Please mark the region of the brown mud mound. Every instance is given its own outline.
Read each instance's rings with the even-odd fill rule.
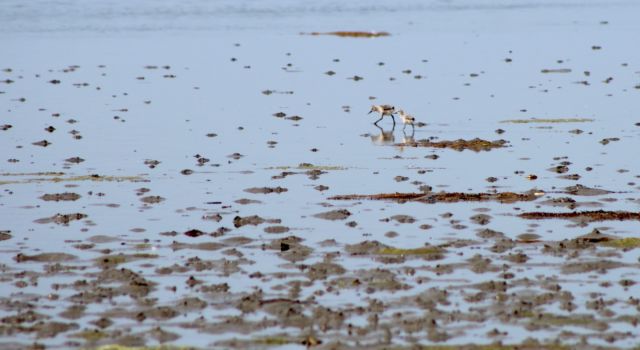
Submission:
[[[77,200],[81,197],[80,195],[76,193],[65,192],[63,193],[46,194],[40,197],[39,198],[45,201],[73,201]]]
[[[537,192],[533,191],[522,193],[507,192],[487,193],[474,193],[452,192],[426,193],[385,193],[369,195],[361,195],[355,194],[333,196],[327,199],[332,200],[390,200],[402,202],[409,201],[416,201],[426,203],[444,203],[467,202],[490,201],[497,201],[503,203],[512,203],[522,201],[531,201],[536,200],[539,196]]]
[[[500,148],[507,147],[508,141],[500,139],[501,140],[490,141],[476,138],[471,140],[466,140],[460,139],[452,141],[446,141],[448,140],[434,142],[427,140],[420,140],[412,142],[407,142],[394,144],[394,146],[403,147],[420,147],[443,148],[450,148],[458,151],[471,150],[476,152],[485,151],[489,151],[495,148]]]
[[[256,215],[255,215],[243,217],[238,216],[234,217],[233,221],[235,228],[239,228],[246,225],[251,225],[256,226],[261,224],[265,222],[265,219],[260,217]]]
[[[274,188],[266,187],[256,187],[245,189],[244,191],[249,193],[256,194],[265,194],[276,193],[278,194],[283,192],[287,192],[288,190],[287,188],[283,188],[279,186]]]
[[[47,262],[49,263],[54,262],[58,262],[71,261],[76,259],[76,256],[70,254],[62,253],[42,253],[33,255],[29,255],[18,253],[14,258],[15,261],[19,263],[28,261],[43,262]]]
[[[568,219],[588,222],[595,221],[606,221],[615,220],[619,221],[632,220],[640,220],[640,213],[636,212],[616,211],[609,211],[600,210],[596,211],[587,211],[564,213],[542,212],[527,212],[517,215],[520,217],[526,219]]]
[[[572,123],[593,122],[595,119],[583,118],[532,118],[530,119],[518,119],[504,120],[500,122],[503,123],[524,124],[533,123]],[[567,72],[563,69],[555,70],[546,69],[541,71],[543,72],[541,73]]]
[[[614,192],[610,191],[601,189],[587,187],[580,184],[576,184],[575,186],[570,186],[565,188],[566,193],[569,194],[581,196],[596,196],[609,194]]]
[[[310,35],[314,36],[323,35],[329,35],[341,37],[362,38],[370,38],[390,36],[390,33],[386,32],[376,32],[354,31],[336,31],[332,32],[322,32],[300,33],[303,35]]]
[[[33,222],[41,224],[55,223],[61,225],[69,225],[70,222],[83,219],[89,216],[82,213],[60,214],[59,213],[51,217],[38,219]]]
[[[340,210],[336,210],[315,214],[314,217],[327,220],[344,220],[347,218],[351,215],[352,215],[348,210],[344,209],[338,209]]]

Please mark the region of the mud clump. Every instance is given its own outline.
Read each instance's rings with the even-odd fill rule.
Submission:
[[[64,192],[65,193],[47,194],[46,194],[40,197],[39,198],[45,201],[73,201],[77,200],[82,197],[80,195],[76,193]]]
[[[241,205],[257,204],[261,204],[262,202],[258,200],[255,200],[244,198],[236,200],[234,202]]]
[[[489,223],[490,223],[492,217],[490,215],[484,214],[478,214],[471,217],[470,218],[473,222],[479,225],[486,225]]]
[[[587,187],[580,184],[576,184],[578,185],[566,187],[565,190],[566,193],[569,194],[581,196],[595,196],[608,194],[612,193],[611,191]]]
[[[65,161],[69,163],[78,164],[85,161],[86,160],[80,157],[76,156],[77,157],[73,157],[65,159]]]
[[[364,241],[356,244],[348,245],[345,248],[348,253],[352,255],[365,255],[374,254],[385,249],[392,249],[392,247],[383,244],[378,241]]]
[[[268,226],[270,227],[265,227],[264,230],[265,233],[274,234],[286,233],[287,232],[290,230],[288,227],[284,226]]]
[[[409,285],[402,283],[394,272],[388,269],[376,268],[377,269],[362,270],[358,272],[357,277],[350,277],[346,276],[333,279],[329,283],[337,287],[348,288],[362,288],[366,293],[371,294],[380,291],[394,291],[407,290],[411,288]]]
[[[546,242],[544,247],[543,252],[547,254],[552,254],[556,256],[561,256],[567,254],[574,254],[575,250],[595,249],[596,246],[599,246],[627,250],[640,247],[640,238],[630,237],[622,238],[601,233],[598,229],[595,229],[589,233],[569,240],[565,240],[554,242]]]
[[[40,140],[42,141],[33,142],[32,144],[36,146],[46,147],[52,144],[52,143],[46,140]]]
[[[587,211],[564,213],[540,212],[526,212],[518,215],[518,217],[526,219],[533,219],[537,220],[542,219],[567,219],[587,222],[604,221],[621,221],[636,220],[640,221],[640,213],[636,212],[616,211],[609,211],[599,210],[597,211]]]
[[[501,232],[496,231],[489,229],[483,229],[479,231],[478,230],[477,236],[484,239],[503,239],[505,238],[505,234]]]
[[[334,263],[328,262],[322,262],[311,265],[307,270],[307,277],[312,280],[323,280],[332,275],[341,275],[346,273],[346,269],[340,265]]]
[[[166,199],[160,196],[147,196],[140,198],[140,202],[141,201],[146,204],[156,204],[161,202],[165,200]]]
[[[619,268],[624,266],[624,264],[619,262],[607,260],[601,260],[599,261],[577,262],[566,263],[562,268],[562,272],[568,274],[579,274],[583,273],[594,272],[594,271],[604,273],[611,269]]]
[[[477,152],[484,151],[489,151],[496,148],[502,148],[507,147],[508,141],[504,140],[500,140],[490,141],[476,138],[471,140],[465,140],[461,139],[452,141],[438,141],[434,142],[427,140],[423,140],[394,144],[394,146],[401,147],[419,147],[442,148],[446,148],[453,149],[458,151],[469,150]]]
[[[513,203],[521,201],[534,201],[540,196],[534,191],[530,191],[525,193],[504,192],[490,193],[474,193],[452,192],[426,193],[385,193],[369,195],[361,195],[355,194],[333,196],[327,199],[332,200],[390,200],[402,202],[411,201],[416,201],[424,203],[444,203],[467,202],[490,201],[497,201],[503,203]]]
[[[40,224],[55,223],[61,225],[68,225],[71,221],[81,220],[89,216],[82,213],[73,213],[71,214],[57,214],[49,218],[43,218],[34,221]]]
[[[313,249],[303,244],[302,243],[303,239],[295,236],[289,236],[284,238],[271,241],[268,245],[262,246],[266,249],[269,249],[279,251],[278,254],[279,257],[290,262],[295,262],[304,260],[309,257],[313,250]]]
[[[435,246],[427,246],[423,247],[404,249],[402,248],[386,247],[379,250],[374,254],[383,255],[410,256],[426,258],[424,259],[429,260],[439,260],[444,258],[444,254],[446,251],[442,248]]]
[[[122,254],[106,255],[95,259],[96,265],[102,268],[112,268],[122,264],[137,260],[154,259],[158,258],[158,255],[154,254],[142,253],[135,253],[131,254]]]
[[[388,219],[395,221],[399,223],[406,224],[410,224],[415,222],[417,220],[413,217],[408,215],[395,215],[391,217]]]
[[[185,232],[184,231],[184,235],[188,236],[193,238],[201,236],[205,234],[203,231],[195,229],[192,229]]]
[[[28,255],[20,253],[13,257],[15,261],[20,263],[29,261],[40,262],[58,262],[71,261],[76,259],[76,256],[74,255],[63,253],[42,253],[34,255]]]
[[[256,187],[245,189],[244,191],[249,193],[258,194],[265,194],[276,193],[278,194],[289,191],[287,190],[289,189],[278,186],[273,188],[269,187]]]
[[[344,220],[348,218],[348,217],[352,215],[348,210],[344,209],[338,209],[340,210],[336,210],[315,214],[314,217],[322,219],[334,221],[337,220]]]
[[[2,230],[4,231],[0,231],[0,241],[8,240],[12,238],[11,231],[6,231]]]
[[[233,219],[234,227],[239,228],[246,225],[251,225],[256,226],[261,224],[265,222],[265,220],[257,215],[252,216],[243,217],[237,216]]]

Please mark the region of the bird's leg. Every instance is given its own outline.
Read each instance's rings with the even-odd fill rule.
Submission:
[[[382,116],[375,122],[373,123],[376,125],[377,125],[379,121],[383,119],[383,116]]]
[[[394,127],[396,123],[395,120],[394,115],[393,114],[389,115],[391,116],[393,121],[393,122]]]
[[[403,131],[403,133],[406,128],[406,124],[404,124],[403,129],[402,129]]]

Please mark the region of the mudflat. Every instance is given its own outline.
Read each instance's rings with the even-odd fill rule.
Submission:
[[[632,1],[380,1],[374,2],[220,1],[60,2],[7,0],[0,11],[0,246],[0,349],[184,349],[308,348],[541,349],[627,349],[639,346],[640,294],[640,168],[636,154],[640,146],[640,48],[637,43],[639,3]],[[367,114],[373,105],[392,105],[416,118],[413,126],[404,128],[400,119]]]

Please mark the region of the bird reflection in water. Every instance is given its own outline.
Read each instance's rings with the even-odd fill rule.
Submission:
[[[412,129],[411,133],[408,135],[405,130],[402,131],[403,135],[402,142],[396,145],[401,153],[403,151],[405,147],[412,147],[415,143],[414,135],[415,133],[415,129]]]
[[[407,134],[403,129],[403,139],[402,143],[406,145],[409,145],[415,143],[414,135],[415,133],[415,129],[412,129],[412,130],[409,136]]]
[[[384,145],[391,144],[395,142],[394,129],[395,131],[395,123],[393,127],[390,131],[385,131],[381,126],[375,125],[380,131],[379,135],[374,135],[370,136],[372,143],[376,144],[377,145]]]

